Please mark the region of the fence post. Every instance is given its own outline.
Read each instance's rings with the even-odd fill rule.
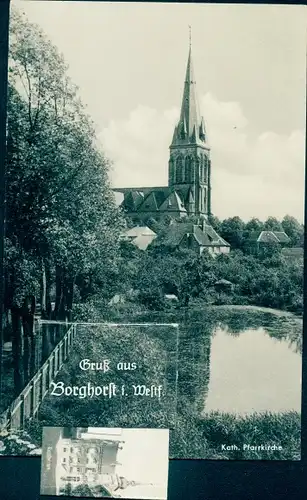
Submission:
[[[9,432],[11,429],[11,417],[12,419],[11,404],[8,409],[6,420],[6,427]]]
[[[64,348],[64,341],[62,340],[60,345],[59,354],[60,361],[59,365],[60,363],[60,368],[61,368],[63,364],[64,352],[63,354]]]
[[[20,429],[22,429],[24,428],[25,418],[25,401],[24,394],[21,394],[20,397],[21,404],[20,407]]]
[[[40,399],[39,397],[40,404],[43,400],[44,394],[44,383],[45,375],[45,371],[43,368],[41,371],[40,389]]]
[[[48,374],[49,372],[48,381],[48,388],[49,388],[51,383],[53,379],[52,369],[53,365],[53,356],[52,354],[49,358],[48,365]]]
[[[64,340],[64,361],[66,361],[67,357],[67,338],[65,335]]]
[[[30,407],[29,418],[31,418],[33,416],[35,407],[35,386],[33,382],[30,385],[30,393],[29,391],[30,397]]]
[[[54,352],[54,368],[55,366],[54,375],[56,376],[59,370],[59,346],[57,346]]]

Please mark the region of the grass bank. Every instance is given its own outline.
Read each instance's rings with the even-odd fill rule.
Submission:
[[[256,413],[252,415],[242,416],[219,412],[213,412],[199,418],[187,410],[178,414],[177,428],[171,441],[170,456],[181,458],[218,459],[223,460],[301,460],[301,418],[298,412],[272,413]]]

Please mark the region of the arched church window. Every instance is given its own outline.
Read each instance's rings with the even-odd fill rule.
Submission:
[[[184,180],[185,182],[189,182],[190,180],[191,172],[191,168],[192,160],[190,156],[187,156],[185,160],[185,176]]]
[[[174,159],[172,156],[169,161],[169,179],[170,183],[175,183],[176,181],[175,170]]]
[[[205,182],[207,182],[207,172],[208,160],[207,156],[204,156],[204,165],[203,180]]]
[[[193,158],[191,158],[189,174],[189,180],[190,182],[194,182],[195,180],[195,163]]]
[[[204,172],[203,157],[200,164],[200,181],[203,182],[204,178]]]
[[[184,178],[184,169],[183,160],[182,156],[178,156],[176,162],[176,182],[178,183],[183,182]]]
[[[200,160],[198,156],[195,161],[195,173],[196,179],[199,179],[200,173]]]

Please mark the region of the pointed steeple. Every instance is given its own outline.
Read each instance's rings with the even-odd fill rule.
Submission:
[[[211,172],[210,147],[207,141],[207,136],[205,122],[199,111],[196,86],[196,80],[194,74],[191,43],[191,31],[190,38],[188,58],[187,62],[181,107],[180,113],[180,117],[174,128],[173,138],[169,148],[170,152],[168,179],[170,187],[175,188],[182,198],[184,206],[189,215],[201,215],[205,216],[210,213],[211,193]]]
[[[183,96],[182,100],[180,118],[179,122],[175,130],[173,138],[172,145],[179,145],[183,143],[188,144],[196,144],[204,146],[206,142],[206,137],[204,124],[204,120],[200,115],[197,97],[196,86],[192,59],[191,38],[190,39],[190,43],[188,59],[184,84]]]

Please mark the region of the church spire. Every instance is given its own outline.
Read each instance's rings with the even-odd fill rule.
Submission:
[[[204,120],[200,116],[196,88],[196,83],[194,73],[192,57],[191,36],[191,28],[189,25],[189,51],[185,77],[183,95],[179,122],[175,130],[172,145],[189,144],[196,144],[204,146],[206,141],[206,137],[204,124]]]
[[[211,201],[211,171],[210,148],[207,142],[207,137],[204,119],[200,114],[198,104],[196,86],[196,80],[194,74],[192,55],[191,28],[189,25],[189,50],[185,76],[184,86],[179,120],[175,126],[172,140],[170,147],[169,170],[169,186],[178,192],[189,215],[206,215],[210,213],[211,209],[210,205]]]

